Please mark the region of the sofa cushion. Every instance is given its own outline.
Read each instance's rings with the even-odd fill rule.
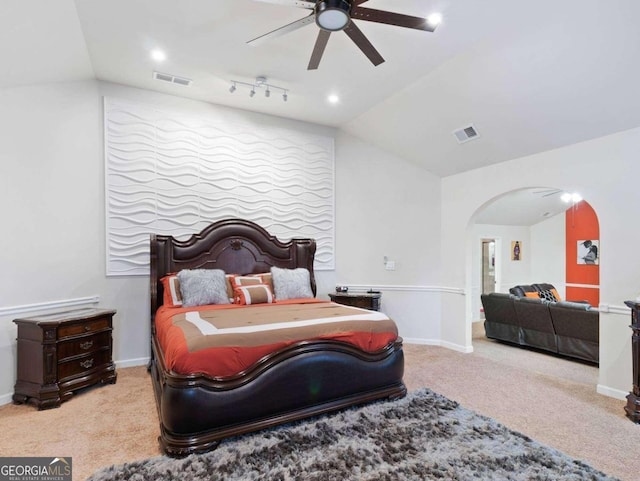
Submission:
[[[590,310],[591,308],[590,304],[586,303],[577,302],[565,301],[561,301],[557,303],[556,304],[557,307],[561,307],[577,309],[582,310]]]

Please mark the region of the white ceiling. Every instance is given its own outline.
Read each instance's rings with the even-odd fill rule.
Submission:
[[[531,226],[547,220],[556,215],[563,213],[572,205],[565,202],[560,198],[564,192],[558,189],[546,187],[536,187],[511,192],[494,200],[479,210],[473,220],[475,224],[507,225],[514,226]]]
[[[434,34],[362,21],[357,24],[387,61],[375,68],[343,32],[333,33],[318,71],[305,70],[318,32],[315,23],[254,48],[246,41],[308,15],[308,10],[247,0],[1,0],[0,5],[0,57],[2,61],[1,87],[94,78],[229,106],[338,127],[385,150],[419,164],[441,177],[639,126],[640,32],[640,0],[540,0],[528,2],[505,0],[370,0],[363,6],[422,16],[439,10],[445,21]],[[286,104],[279,95],[249,97],[247,89],[229,93],[230,80],[252,81],[257,75],[266,75],[271,83],[291,90]],[[191,88],[163,83],[152,78],[154,69],[194,80]],[[458,144],[451,131],[473,123],[481,137],[465,144]],[[169,58],[159,66],[150,59],[149,52],[157,47],[165,50]],[[342,99],[338,105],[327,104],[326,95],[335,91]]]

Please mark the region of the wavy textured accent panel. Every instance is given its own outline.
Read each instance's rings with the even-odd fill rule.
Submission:
[[[296,237],[312,237],[317,241],[316,270],[334,269],[334,147],[332,138],[308,134],[272,126],[235,120],[231,122],[219,116],[199,118],[182,113],[161,111],[152,107],[121,100],[104,98],[107,259],[107,275],[148,275],[149,233],[157,233],[185,238],[218,220],[231,217],[241,217],[255,222],[283,241]]]

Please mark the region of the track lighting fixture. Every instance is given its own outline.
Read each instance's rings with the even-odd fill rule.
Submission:
[[[229,90],[230,93],[234,93],[238,86],[245,86],[250,88],[249,96],[254,97],[257,89],[265,89],[265,97],[269,98],[273,89],[277,90],[282,92],[282,98],[285,103],[288,99],[288,89],[270,84],[267,83],[267,78],[263,76],[258,76],[253,84],[251,83],[234,80],[231,80],[231,86]]]

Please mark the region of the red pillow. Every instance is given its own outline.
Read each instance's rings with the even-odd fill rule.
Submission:
[[[170,307],[182,307],[182,297],[180,289],[180,284],[176,273],[172,273],[160,279],[162,283],[164,292],[163,297],[163,305]]]

